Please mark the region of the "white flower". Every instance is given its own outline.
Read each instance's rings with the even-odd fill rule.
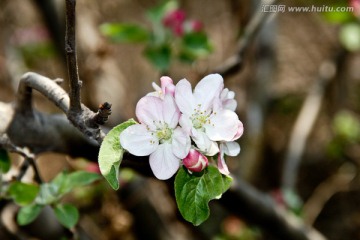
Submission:
[[[222,107],[222,103],[220,96],[223,90],[223,78],[218,74],[212,74],[205,77],[198,83],[193,92],[192,91],[191,84],[185,79],[178,82],[175,89],[175,101],[182,114],[180,118],[179,123],[182,127],[193,139],[200,151],[202,151],[205,155],[212,156],[219,152],[219,149],[216,141],[232,141],[237,134],[240,122],[235,112],[231,110]],[[224,93],[224,99],[229,98],[228,93]]]
[[[180,160],[186,157],[190,149],[190,137],[183,129],[178,126],[178,122],[180,117],[180,113],[171,94],[165,94],[162,99],[158,97],[150,96],[146,96],[140,99],[136,107],[136,115],[140,123],[126,128],[120,135],[120,142],[122,147],[134,155],[139,156],[145,156],[150,155],[150,166],[155,176],[159,179],[165,180],[173,176],[180,166]]]
[[[170,77],[164,76],[160,78],[160,81],[161,87],[159,86],[154,82],[152,83],[153,89],[154,87],[155,92],[151,92],[146,95],[148,96],[153,96],[158,97],[162,99],[164,99],[165,95],[168,94],[174,96],[175,88],[175,84],[174,86],[173,81]]]

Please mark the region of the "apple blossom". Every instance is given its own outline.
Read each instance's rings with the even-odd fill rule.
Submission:
[[[160,78],[160,82],[161,86],[159,86],[154,82],[152,83],[153,89],[154,87],[155,92],[151,92],[146,95],[149,96],[153,96],[158,97],[164,100],[165,94],[169,94],[172,96],[174,96],[175,88],[175,84],[174,86],[173,81],[170,77],[166,76],[164,76]]]
[[[189,153],[188,154],[183,160],[183,164],[189,171],[194,172],[200,172],[205,168],[208,166],[208,159],[202,154],[198,151],[194,149],[190,149]]]
[[[233,141],[239,130],[239,119],[235,112],[225,108],[223,108],[220,102],[220,96],[224,86],[222,77],[218,74],[210,74],[202,79],[197,85],[193,92],[191,88],[191,83],[184,79],[178,82],[175,89],[175,100],[178,107],[182,114],[179,121],[180,126],[189,134],[196,145],[205,155],[212,156],[219,152],[219,148],[216,141],[224,141],[226,142]]]
[[[180,117],[180,113],[171,94],[165,94],[164,99],[153,96],[146,96],[140,99],[136,107],[136,115],[140,123],[135,125],[130,126],[123,131],[120,135],[120,142],[122,147],[134,155],[139,156],[145,156],[150,155],[150,166],[155,176],[159,179],[165,180],[173,176],[179,168],[181,159],[187,156],[190,149],[190,138],[182,128],[177,125]]]

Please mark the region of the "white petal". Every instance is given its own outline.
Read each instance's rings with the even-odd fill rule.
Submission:
[[[165,180],[170,178],[175,174],[178,169],[180,165],[180,159],[175,156],[172,152],[172,148],[170,143],[165,143],[160,145],[159,145],[155,152],[153,152],[150,156],[150,166],[154,174],[158,179]]]
[[[185,114],[182,114],[179,120],[179,124],[186,133],[190,135],[191,130],[193,126],[189,116]]]
[[[141,123],[143,123],[149,127],[150,129],[154,129],[155,127],[155,122],[162,121],[163,121],[163,106],[162,101],[160,98],[151,96],[146,96],[142,98],[141,98],[137,104],[136,109],[136,115],[138,119]]]
[[[240,145],[236,142],[223,142],[222,144],[221,142],[221,147],[219,148],[222,148],[224,153],[229,156],[237,156],[240,152]]]
[[[216,143],[210,140],[206,134],[204,132],[200,131],[197,130],[193,128],[192,131],[192,138],[201,152],[208,156],[212,156],[219,152],[219,149]]]
[[[186,133],[182,128],[179,127],[175,129],[172,136],[172,150],[175,156],[181,159],[185,158],[188,155],[190,148],[191,143],[189,135],[187,134]]]
[[[149,155],[155,151],[158,146],[158,139],[152,135],[151,134],[147,129],[145,125],[141,124],[138,124],[127,127],[120,135],[120,140],[121,146],[132,154],[136,156],[145,156]]]
[[[220,98],[220,94],[224,86],[223,79],[220,74],[210,74],[203,78],[196,86],[194,90],[194,96],[196,100],[196,104],[201,104],[200,110],[205,111],[212,107],[215,98]]]
[[[163,102],[163,117],[164,121],[168,124],[170,128],[174,128],[177,126],[180,116],[180,112],[176,105],[174,98],[169,94],[166,94],[166,95]]]
[[[178,107],[181,112],[190,116],[192,114],[195,103],[194,99],[190,82],[185,79],[179,81],[176,85],[175,92],[175,100]]]
[[[237,106],[237,101],[233,99],[226,99],[226,100],[222,102],[223,106],[223,108],[228,109],[232,111],[235,111]]]
[[[227,165],[224,158],[224,154],[221,150],[218,156],[218,160],[217,165],[220,172],[225,175],[229,175],[230,173],[228,169]]]
[[[164,76],[160,78],[161,84],[161,89],[163,94],[166,95],[164,94],[169,94],[173,96],[174,96],[175,88],[175,84],[174,86],[173,81],[170,77],[166,76]]]
[[[238,130],[238,116],[232,111],[224,109],[225,110],[222,110],[212,114],[209,119],[210,119],[210,124],[207,123],[203,125],[206,130],[206,133],[210,139],[210,140],[215,141],[232,141]]]
[[[243,124],[239,119],[238,123],[238,127],[237,132],[233,138],[232,140],[234,140],[232,141],[236,140],[242,136],[244,131]]]

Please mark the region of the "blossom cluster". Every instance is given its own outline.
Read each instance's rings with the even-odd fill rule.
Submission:
[[[166,14],[162,20],[163,25],[171,30],[174,35],[180,37],[184,36],[184,32],[201,32],[203,27],[201,22],[197,20],[186,20],[186,16],[185,11],[178,9],[174,9]]]
[[[243,135],[243,125],[235,112],[237,104],[233,92],[224,87],[223,78],[218,74],[210,74],[202,79],[193,90],[189,81],[185,79],[180,80],[175,86],[172,79],[168,77],[161,77],[161,86],[153,83],[155,91],[148,94],[139,100],[136,107],[136,115],[139,123],[126,128],[120,135],[120,142],[123,148],[132,154],[138,156],[149,156],[150,166],[155,176],[159,179],[169,179],[174,175],[182,164],[190,171],[201,172],[208,164],[208,158],[217,155],[217,165],[220,172],[227,175],[229,171],[224,159],[224,155],[233,156],[239,155],[240,147],[236,140]]]

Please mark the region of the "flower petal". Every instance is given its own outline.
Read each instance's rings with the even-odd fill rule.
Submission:
[[[189,135],[182,129],[183,128],[178,127],[174,130],[172,137],[172,148],[173,154],[177,157],[181,159],[185,158],[188,154],[190,149],[191,143]]]
[[[201,104],[200,110],[205,111],[211,108],[215,98],[220,98],[220,94],[224,86],[223,79],[221,75],[217,74],[210,74],[203,78],[196,86],[194,90],[194,96],[196,100],[196,104]]]
[[[200,131],[197,130],[193,128],[192,131],[192,138],[201,152],[208,156],[212,156],[219,152],[219,149],[216,143],[210,140],[206,134],[204,132]]]
[[[175,84],[174,86],[173,81],[170,77],[166,76],[164,76],[160,78],[161,84],[161,89],[163,94],[166,95],[164,94],[169,94],[173,96],[174,96],[175,90]]]
[[[181,112],[190,116],[192,113],[194,109],[195,103],[194,97],[192,91],[191,85],[189,81],[185,79],[181,79],[176,85],[175,94],[175,100],[178,107]]]
[[[163,106],[162,101],[160,98],[152,96],[146,96],[142,98],[141,98],[137,104],[136,109],[136,115],[139,121],[139,122],[143,123],[151,129],[153,130],[157,127],[155,127],[155,122],[162,121],[163,121]]]
[[[157,138],[152,135],[147,129],[145,125],[141,124],[135,124],[137,125],[132,125],[125,129],[120,135],[120,140],[121,146],[132,154],[136,156],[145,156],[149,155],[155,151],[158,146],[159,143]]]
[[[228,169],[227,165],[224,158],[224,154],[223,151],[219,151],[221,152],[218,155],[218,160],[217,165],[220,172],[225,175],[229,175],[230,173]]]
[[[170,178],[175,174],[178,169],[180,165],[180,159],[178,158],[173,154],[171,144],[167,143],[166,143],[159,145],[155,152],[153,152],[150,156],[150,166],[154,174],[157,178],[161,180],[165,180]]]
[[[226,155],[231,156],[237,156],[240,152],[240,145],[236,142],[223,142],[220,147]]]
[[[239,123],[238,116],[234,112],[226,109],[213,113],[210,117],[210,123],[208,123],[204,124],[204,127],[209,138],[213,141],[232,141],[238,130],[238,121]]]
[[[237,132],[233,138],[232,140],[234,140],[232,141],[236,140],[242,136],[244,131],[243,124],[239,119],[238,123],[238,127]]]
[[[174,128],[177,126],[180,116],[180,112],[176,105],[174,98],[169,94],[166,94],[162,104],[163,104],[163,118],[165,122],[166,123],[170,126],[169,127],[173,129]]]
[[[190,135],[192,127],[193,127],[192,121],[191,121],[189,116],[185,114],[182,114],[179,120],[179,124],[186,133]]]

